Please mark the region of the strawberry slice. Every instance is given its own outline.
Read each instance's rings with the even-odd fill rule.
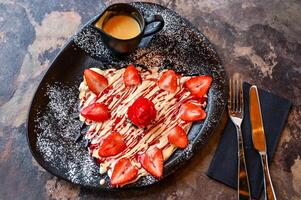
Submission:
[[[114,186],[121,186],[127,183],[128,183],[136,178],[138,174],[138,169],[134,166],[131,163],[130,159],[126,158],[121,158],[115,165],[112,173],[111,180],[111,185]]]
[[[178,85],[178,77],[174,70],[168,70],[164,72],[163,73],[158,81],[158,85],[160,89],[173,93],[176,92]]]
[[[148,150],[143,154],[139,156],[139,160],[142,165],[144,169],[154,176],[158,178],[159,178],[162,176],[163,172],[163,163],[164,161],[163,154],[162,150],[156,147],[155,148]]]
[[[190,78],[190,79],[185,82],[185,86],[191,93],[193,95],[199,98],[202,98],[208,91],[212,82],[212,77],[207,75],[201,75],[203,76],[198,76]]]
[[[114,132],[105,139],[104,140],[100,147],[98,152],[99,156],[104,157],[113,156],[118,154],[123,151],[126,147],[126,143],[125,143],[121,134],[117,132]]]
[[[187,102],[181,106],[180,113],[180,118],[185,121],[189,122],[202,120],[202,119],[206,118],[206,113],[201,107],[194,104],[190,102]]]
[[[108,120],[110,117],[111,116],[108,108],[105,104],[101,103],[94,103],[87,106],[82,109],[80,114],[85,118],[89,120],[100,122],[102,122]]]
[[[100,74],[90,69],[86,69],[84,72],[84,77],[87,84],[90,90],[97,95],[99,95],[99,94],[102,90],[108,86],[108,82],[107,78]]]
[[[124,75],[123,73],[124,82],[127,86],[138,85],[140,84],[142,80],[141,81],[141,77],[138,70],[137,70],[133,64],[130,64],[125,70]]]
[[[168,141],[172,144],[179,148],[186,148],[188,144],[188,140],[187,135],[183,128],[179,126],[177,126],[173,128],[168,135]]]

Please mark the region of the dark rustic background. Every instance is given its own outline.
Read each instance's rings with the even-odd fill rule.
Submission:
[[[116,193],[107,193],[90,191],[68,183],[52,176],[40,167],[31,156],[26,140],[25,122],[27,117],[27,111],[34,92],[50,63],[63,45],[77,30],[106,5],[121,1],[69,0],[36,1],[32,0],[0,0],[0,176],[0,199],[6,200],[75,199],[112,199],[116,198],[145,199],[236,199],[236,192],[229,188],[208,178],[205,174],[219,139],[220,133],[214,134],[209,143],[188,165],[158,185],[138,191],[133,190]],[[243,75],[244,79],[274,93],[291,100],[294,104],[287,123],[270,170],[279,199],[297,200],[301,199],[301,19],[301,0],[289,0],[285,1],[277,0],[201,0],[159,0],[154,2],[166,6],[189,19],[198,29],[202,31],[215,46],[223,62],[228,75],[238,71]]]

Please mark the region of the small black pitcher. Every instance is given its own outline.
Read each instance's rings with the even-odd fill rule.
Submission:
[[[101,36],[102,41],[114,54],[119,55],[124,55],[129,53],[133,51],[137,48],[143,37],[147,37],[156,33],[163,29],[164,25],[164,21],[161,15],[153,15],[145,19],[141,13],[133,6],[125,3],[119,3],[115,4],[109,6],[92,22],[90,26],[99,32]],[[117,15],[126,15],[131,17],[135,19],[138,23],[140,27],[140,33],[136,36],[132,38],[128,39],[119,39],[112,36],[103,31],[102,28],[107,21],[112,17]],[[149,24],[156,22],[156,24],[152,25]],[[97,22],[97,26],[95,25]]]

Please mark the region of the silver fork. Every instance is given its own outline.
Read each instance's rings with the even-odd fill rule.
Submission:
[[[234,124],[236,128],[237,133],[238,153],[238,196],[240,200],[251,199],[249,182],[248,177],[245,158],[243,143],[243,140],[241,128],[241,124],[243,120],[244,107],[242,81],[239,75],[240,74],[234,74],[233,78],[231,80],[230,78],[229,87],[228,112],[231,120]]]

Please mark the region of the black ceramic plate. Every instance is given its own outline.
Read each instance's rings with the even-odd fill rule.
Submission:
[[[185,150],[177,150],[164,164],[164,177],[169,175],[186,162],[206,143],[209,136],[218,125],[225,106],[225,72],[216,53],[206,38],[188,21],[172,11],[157,4],[143,3],[133,3],[146,17],[153,14],[161,14],[165,21],[165,27],[160,33],[150,38],[145,38],[137,51],[128,56],[121,59],[112,56],[109,51],[102,44],[98,34],[87,24],[72,38],[55,59],[40,84],[33,99],[28,118],[28,142],[33,156],[41,166],[54,175],[73,183],[92,188],[112,190],[108,181],[103,185],[98,184],[101,178],[109,179],[106,175],[100,176],[98,172],[98,167],[90,157],[83,141],[76,143],[74,138],[79,134],[81,123],[74,117],[78,115],[78,87],[82,79],[82,75],[85,68],[94,67],[107,68],[124,66],[128,63],[133,63],[149,67],[171,68],[180,73],[188,75],[210,74],[213,78],[213,83],[209,92],[208,105],[206,109],[207,117],[205,121],[194,124],[188,134],[190,144]],[[124,187],[140,187],[152,184],[159,181],[151,176],[140,178],[137,182]]]

